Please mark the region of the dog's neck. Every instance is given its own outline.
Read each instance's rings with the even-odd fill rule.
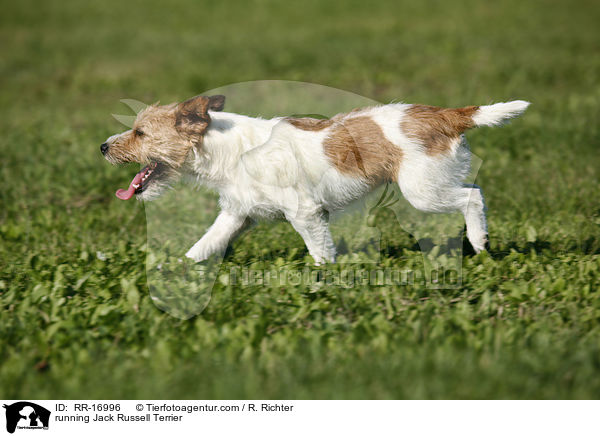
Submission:
[[[270,136],[272,128],[280,119],[267,120],[226,112],[210,112],[211,122],[203,138],[202,143],[193,150],[189,164],[191,172],[198,182],[217,188],[221,185],[231,182],[235,177],[240,168],[241,157],[243,153],[266,142]]]

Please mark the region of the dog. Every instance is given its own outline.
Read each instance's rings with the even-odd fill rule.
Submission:
[[[291,117],[264,119],[224,112],[225,96],[195,96],[182,103],[149,106],[138,114],[132,129],[110,137],[101,146],[102,155],[113,164],[136,162],[146,166],[135,175],[127,189],[119,189],[115,195],[124,201],[134,197],[143,200],[155,199],[183,175],[218,191],[220,211],[214,223],[185,255],[198,263],[217,253],[223,253],[232,239],[257,218],[286,218],[301,236],[316,264],[335,262],[336,250],[328,225],[328,212],[340,209],[384,183],[397,183],[406,200],[418,210],[437,213],[462,212],[466,221],[467,237],[476,253],[484,251],[488,240],[484,198],[480,186],[463,183],[470,170],[470,152],[463,132],[477,126],[494,126],[523,113],[530,103],[520,100],[490,105],[453,108],[398,103],[358,109],[326,119]]]

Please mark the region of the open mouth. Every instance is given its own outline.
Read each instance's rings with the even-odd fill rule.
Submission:
[[[121,189],[117,190],[115,195],[122,200],[128,200],[134,196],[143,192],[148,186],[151,180],[155,178],[163,170],[162,163],[154,162],[145,167],[139,172],[135,176],[131,182],[128,189]]]

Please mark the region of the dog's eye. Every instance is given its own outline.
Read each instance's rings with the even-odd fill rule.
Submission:
[[[135,135],[138,137],[140,137],[144,135],[144,132],[142,130],[138,129],[135,130]]]

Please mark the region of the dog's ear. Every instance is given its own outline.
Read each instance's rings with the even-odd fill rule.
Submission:
[[[210,118],[207,112],[208,112],[210,105],[210,98],[203,96],[197,96],[177,105],[175,115],[175,126],[177,130],[188,135],[201,135],[206,129],[210,123]]]
[[[225,101],[225,96],[223,95],[217,95],[209,97],[209,110],[218,111],[222,111],[224,107]]]

